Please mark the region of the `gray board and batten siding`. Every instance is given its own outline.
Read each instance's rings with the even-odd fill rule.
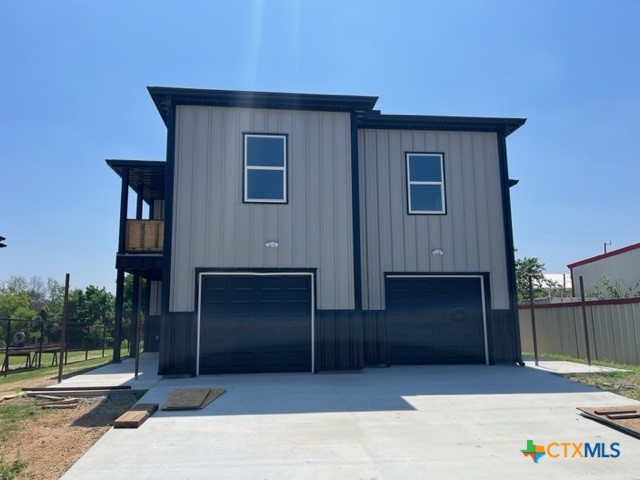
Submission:
[[[178,105],[176,109],[175,168],[174,180],[170,311],[195,311],[195,268],[317,268],[317,308],[327,310],[346,310],[354,308],[353,242],[351,196],[351,122],[350,113]],[[271,133],[287,135],[288,203],[275,205],[243,203],[243,133]],[[266,248],[266,242],[278,242],[278,248]]]
[[[385,306],[385,272],[408,272],[453,273],[490,272],[491,309],[506,310],[510,308],[503,209],[497,135],[491,132],[360,129],[358,135],[363,299],[363,310],[383,310]],[[409,215],[407,207],[406,165],[405,152],[428,152],[444,154],[446,213],[435,215]],[[433,255],[432,250],[442,250],[442,255]]]

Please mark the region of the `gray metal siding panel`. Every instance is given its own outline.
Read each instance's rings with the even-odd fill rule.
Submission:
[[[161,303],[162,281],[150,281],[149,315],[154,316],[161,315]]]
[[[597,260],[591,263],[574,267],[572,279],[576,297],[581,295],[579,280],[579,276],[583,276],[585,289],[587,293],[593,292],[598,287],[603,294],[603,298],[609,298],[602,281],[602,277],[606,276],[613,282],[620,277],[623,281],[621,290],[624,292],[629,288],[634,286],[636,281],[640,279],[640,249],[636,249],[613,256]]]
[[[367,129],[358,131],[361,202],[360,206],[362,239],[363,310],[384,310],[384,272],[490,272],[492,309],[509,309],[509,300],[497,141],[496,133],[414,131]],[[447,215],[408,215],[404,153],[410,151],[444,152]],[[445,252],[443,256],[432,255],[431,250],[439,248]]]
[[[153,201],[153,219],[158,220],[164,220],[164,213],[165,201],[162,199],[158,199]]]
[[[174,184],[174,212],[170,308],[173,312],[194,310],[195,267],[252,268],[317,268],[317,306],[321,309],[350,309],[354,307],[350,155],[350,116],[346,113],[184,106],[178,106],[177,111],[176,160]],[[243,132],[283,133],[288,135],[288,205],[246,204],[242,202],[243,162]],[[279,248],[265,248],[265,241],[279,241]]]

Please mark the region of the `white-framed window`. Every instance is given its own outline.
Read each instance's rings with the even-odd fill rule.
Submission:
[[[262,134],[244,133],[244,202],[251,203],[287,203],[287,136],[280,134]]]
[[[444,153],[415,153],[407,152],[406,157],[407,191],[408,214],[446,214],[445,195],[444,162]]]

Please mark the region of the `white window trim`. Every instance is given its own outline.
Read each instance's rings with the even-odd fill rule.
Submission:
[[[287,147],[287,136],[278,134],[257,134],[245,133],[243,141],[244,143],[244,190],[243,194],[244,202],[249,203],[287,203],[288,199],[287,190]],[[283,166],[253,166],[247,164],[248,146],[248,138],[281,138],[283,141],[283,149],[284,155],[283,162]],[[250,198],[248,195],[248,174],[249,170],[279,171],[283,171],[283,199],[268,199]]]
[[[421,152],[421,153],[408,152],[405,154],[406,160],[406,171],[408,212],[411,214],[446,214],[445,191],[444,162],[444,154],[438,153]],[[431,157],[436,156],[440,158],[440,168],[442,180],[438,182],[428,181],[410,181],[410,156],[422,157]],[[441,200],[442,210],[416,210],[412,209],[411,194],[411,185],[435,185],[440,186]]]

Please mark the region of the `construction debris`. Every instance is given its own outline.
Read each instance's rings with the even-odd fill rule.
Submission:
[[[18,392],[20,393],[17,393],[5,395],[1,398],[5,401],[20,397],[24,396],[24,393],[22,392]]]
[[[114,422],[114,428],[137,428],[145,422],[152,414],[156,412],[158,408],[158,404],[152,403],[135,404],[131,409],[123,414],[117,419]]]

